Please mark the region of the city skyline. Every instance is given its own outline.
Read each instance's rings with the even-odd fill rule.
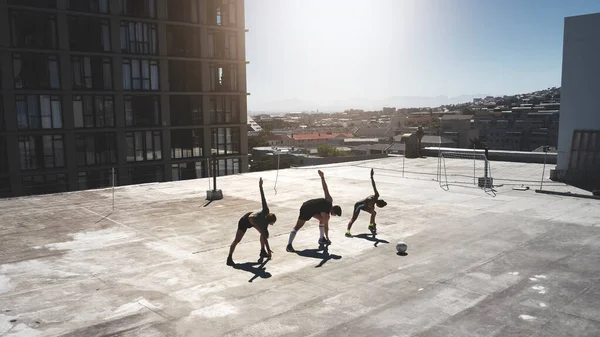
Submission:
[[[511,95],[560,86],[561,80],[563,27],[565,17],[600,12],[600,3],[589,1],[540,1],[522,2],[514,0],[493,3],[462,0],[448,2],[436,0],[416,1],[412,0],[402,1],[381,0],[375,1],[287,1],[268,4],[263,0],[246,3],[248,78],[248,107],[250,111],[278,111],[289,102],[289,110],[326,108],[338,102],[350,109],[356,102],[373,101],[384,104],[392,98],[405,97],[432,98],[432,105],[459,103],[455,98],[470,98],[485,95]]]

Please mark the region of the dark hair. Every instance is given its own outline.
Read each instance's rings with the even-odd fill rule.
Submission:
[[[268,224],[272,224],[276,222],[277,218],[275,214],[271,213],[268,213],[265,218]]]
[[[341,216],[342,214],[342,210],[340,206],[338,205],[336,205],[332,207],[333,213],[338,216]]]
[[[387,202],[381,199],[376,201],[376,205],[381,208],[385,207],[387,204]]]

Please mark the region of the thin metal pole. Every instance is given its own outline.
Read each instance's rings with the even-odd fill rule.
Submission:
[[[475,144],[473,147],[474,158],[473,156],[473,164],[474,174],[473,172],[474,185],[476,185],[476,157]]]
[[[544,149],[545,153],[544,158],[544,163],[542,175],[540,183],[540,190],[542,190],[544,177],[545,173],[545,168],[546,164],[547,152],[545,147]]]
[[[208,158],[206,158],[206,173],[208,178],[209,191],[211,188],[211,182],[210,178],[211,176],[211,172],[210,159]]]
[[[115,169],[113,166],[111,170],[112,182],[112,209],[114,212],[115,204],[115,196],[114,192],[115,182]]]
[[[213,190],[216,191],[216,190],[217,184],[216,186],[217,178],[216,180],[217,174],[217,164],[216,155],[213,155]]]
[[[405,156],[403,156],[403,166],[402,173],[402,177],[404,177],[405,167]]]

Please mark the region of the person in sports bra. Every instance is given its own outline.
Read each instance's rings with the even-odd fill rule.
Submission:
[[[353,237],[350,231],[353,224],[356,220],[361,210],[371,214],[370,223],[368,227],[372,234],[376,236],[377,232],[375,218],[377,213],[375,210],[375,206],[382,208],[388,204],[383,200],[379,198],[379,193],[377,190],[376,185],[374,179],[374,171],[372,168],[371,173],[371,180],[374,192],[374,194],[366,198],[355,203],[353,212],[353,216],[348,224],[346,233],[345,234],[346,237]]]
[[[268,225],[272,225],[276,222],[276,218],[275,214],[269,212],[269,209],[264,195],[262,178],[260,178],[259,183],[262,205],[262,210],[258,212],[251,212],[247,213],[239,220],[236,235],[234,241],[232,242],[227,260],[227,265],[232,266],[235,264],[232,258],[233,253],[237,245],[241,240],[248,229],[253,227],[259,231],[261,247],[260,256],[262,258],[272,258],[272,253],[268,241],[269,234],[268,229]]]
[[[312,218],[317,219],[319,223],[320,234],[319,245],[327,245],[331,244],[328,235],[330,215],[334,215],[341,216],[342,212],[341,207],[337,205],[333,205],[331,196],[329,193],[323,172],[319,170],[318,173],[321,178],[322,186],[325,194],[325,198],[312,199],[303,203],[300,209],[299,216],[296,225],[290,233],[287,246],[286,251],[291,252],[295,252],[292,244],[297,232],[301,229],[304,224]]]

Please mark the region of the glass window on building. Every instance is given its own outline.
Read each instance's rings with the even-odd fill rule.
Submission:
[[[48,13],[16,10],[10,10],[12,46],[19,48],[50,49],[58,49],[56,16]]]
[[[72,83],[73,89],[113,90],[112,79],[112,60],[108,57],[72,56],[71,60],[72,68]]]
[[[109,6],[110,0],[69,0],[68,9],[74,11],[94,13],[109,13]]]
[[[161,126],[160,96],[152,96],[145,95],[141,96],[124,96],[125,112],[125,125],[138,127],[139,126],[147,127],[148,126]]]
[[[123,71],[123,86],[124,90],[133,91],[159,91],[159,77],[158,60],[139,59],[123,59],[122,69]]]
[[[60,74],[58,57],[55,55],[32,53],[13,53],[13,67],[14,85],[15,89],[60,89]]]
[[[19,130],[32,129],[59,129],[63,128],[62,117],[61,100],[60,96],[50,95],[16,95],[15,98],[16,103],[17,125]]]
[[[87,16],[68,16],[69,40],[70,50],[74,51],[97,52],[110,52],[111,50],[110,25],[108,20],[104,19],[94,18]]]
[[[211,124],[240,124],[240,100],[238,97],[228,96],[209,96],[209,111],[211,118]]]
[[[19,136],[18,141],[20,154],[21,168],[23,170],[58,168],[65,166],[63,135],[40,135],[38,136]]]
[[[149,18],[156,18],[156,0],[119,0],[120,7],[120,11],[121,15],[134,17]]]
[[[110,187],[113,186],[113,178],[114,180],[114,186],[118,186],[117,181],[118,174],[118,169],[114,169],[114,179],[113,177],[112,168],[106,168],[106,169],[90,171],[82,171],[78,172],[77,181],[77,186],[78,190],[81,190]]]
[[[203,117],[202,96],[178,95],[172,95],[170,98],[170,111],[171,125],[176,126],[203,125]]]
[[[157,41],[157,28],[156,24],[141,22],[122,21],[120,27],[120,33],[121,49],[122,53],[154,55],[158,54]]]
[[[68,183],[67,174],[47,174],[45,175],[31,175],[22,177],[22,187],[24,195],[33,195],[55,193],[65,192],[68,191]]]
[[[203,133],[201,129],[178,129],[176,130],[171,130],[171,158],[176,159],[199,157],[202,157],[203,153]]]
[[[161,151],[162,142],[161,131],[137,131],[135,132],[126,132],[127,154],[127,161],[130,162],[153,161],[162,159],[162,149]]]
[[[215,154],[220,156],[227,155],[232,155],[240,153],[240,145],[239,141],[240,133],[240,128],[212,128],[212,139],[211,154]]]
[[[196,162],[192,162],[172,164],[172,180],[174,181],[194,179],[202,178],[205,176],[204,171],[205,163],[200,161]]]
[[[232,159],[226,159],[218,160],[218,176],[230,175],[240,173],[239,164],[239,160],[238,158],[234,158]]]
[[[77,166],[84,166],[108,165],[117,163],[117,158],[116,133],[85,133],[85,134],[76,134],[76,146]]]
[[[113,96],[107,96],[99,95],[95,96],[89,95],[77,95],[73,97],[73,104],[74,124],[76,128],[90,128],[115,127],[115,116]]]
[[[128,180],[133,184],[140,184],[145,183],[160,182],[164,181],[164,169],[163,165],[155,165],[151,166],[137,166],[131,167],[127,169]]]

